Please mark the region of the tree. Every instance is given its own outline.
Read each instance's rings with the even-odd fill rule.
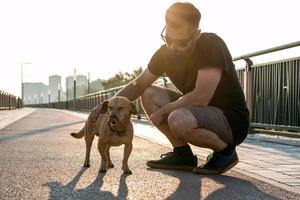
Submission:
[[[106,81],[103,82],[103,86],[105,90],[116,87],[124,85],[133,80],[140,74],[142,73],[142,67],[140,67],[136,69],[131,73],[127,72],[124,73],[120,71],[111,78]]]

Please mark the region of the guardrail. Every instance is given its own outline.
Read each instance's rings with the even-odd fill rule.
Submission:
[[[300,132],[300,57],[256,65],[254,65],[250,58],[257,56],[294,47],[300,46],[300,41],[248,54],[233,58],[233,61],[244,60],[246,63],[245,68],[237,70],[237,74],[244,91],[247,103],[251,116],[251,128],[259,127],[260,128],[288,130]],[[74,100],[70,100],[66,102],[57,102],[46,104],[28,105],[34,107],[44,107],[66,109],[77,110],[89,112],[99,103],[112,97],[122,86],[86,95],[78,98]],[[137,104],[139,114],[138,119],[144,112],[138,99]]]
[[[120,90],[123,86],[119,86],[119,87],[112,88],[107,90],[97,92],[79,97],[74,100],[74,99],[67,101],[55,102],[40,104],[34,104],[24,105],[27,107],[32,107],[49,108],[66,109],[85,112],[91,112],[92,109],[98,104],[103,102],[104,101],[109,99],[116,94],[116,92]],[[138,114],[135,116],[139,119],[145,114],[141,106],[140,100],[139,99],[135,101],[137,109]]]
[[[300,46],[300,41],[295,42],[256,52],[234,58],[233,61],[243,60],[247,63],[244,69],[237,70],[238,77],[239,77],[241,84],[244,89],[247,105],[251,114],[251,128],[262,128],[282,130],[287,130],[296,132],[300,132],[300,57],[293,58],[260,64],[254,65],[250,58],[294,47]]]
[[[17,108],[22,108],[23,106],[22,99],[20,98],[3,91],[0,90],[0,110],[9,110]]]

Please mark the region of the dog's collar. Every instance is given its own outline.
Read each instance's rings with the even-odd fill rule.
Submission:
[[[119,135],[121,135],[119,134],[125,132],[125,130],[123,131],[117,131],[112,128],[109,122],[108,121],[108,126],[111,131]]]

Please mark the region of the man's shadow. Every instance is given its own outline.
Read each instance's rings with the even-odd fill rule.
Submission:
[[[270,199],[274,200],[275,199],[280,199],[266,193],[259,189],[256,185],[251,182],[247,180],[236,177],[230,176],[224,175],[203,175],[202,178],[208,178],[220,184],[224,185],[225,186],[215,191],[208,195],[205,199],[208,200],[215,200],[222,199],[226,200],[239,199]]]
[[[178,186],[175,192],[165,199],[183,200],[182,199],[200,200],[198,199],[215,200],[226,199],[230,200],[235,199],[278,199],[262,191],[255,185],[249,181],[241,178],[224,175],[203,175],[193,174],[192,172],[184,171],[169,170],[155,169],[149,168],[146,170],[154,172],[159,172],[176,178],[180,181]],[[212,189],[218,184],[224,185],[220,188],[216,189],[206,196],[204,196],[208,191],[203,191],[208,189]],[[207,179],[211,179],[212,183],[205,181],[209,181]],[[207,186],[212,188],[206,188]],[[209,185],[213,184],[215,185]]]
[[[155,172],[159,172],[164,174],[170,176],[177,178],[179,180],[179,184],[175,192],[174,192],[167,198],[165,199],[173,199],[177,200],[188,199],[201,199],[201,177],[195,175],[188,171],[181,171],[173,170],[159,169],[147,168],[147,171]]]
[[[98,173],[98,175],[94,181],[88,186],[85,188],[79,189],[75,189],[77,183],[79,182],[80,178],[84,173],[87,169],[88,168],[81,168],[81,169],[78,173],[68,184],[64,185],[58,182],[49,182],[42,185],[42,186],[50,188],[50,192],[49,197],[50,200],[63,199],[119,199],[126,199],[126,198],[128,194],[128,190],[126,182],[126,179],[128,175],[121,175],[119,182],[118,196],[114,196],[111,192],[105,191],[101,191],[101,188],[103,184],[103,179],[105,175],[105,173]]]

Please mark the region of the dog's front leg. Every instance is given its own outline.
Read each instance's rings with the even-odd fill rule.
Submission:
[[[129,169],[128,164],[128,159],[131,153],[132,149],[132,143],[126,143],[124,149],[124,154],[123,158],[122,165],[123,174],[132,174],[132,171]]]
[[[113,168],[114,166],[114,165],[111,160],[110,157],[110,151],[109,153],[110,149],[111,146],[110,145],[106,145],[106,150],[105,148],[106,156],[108,159],[108,166],[109,168]]]
[[[101,163],[100,167],[99,172],[106,172],[107,170],[108,164],[108,160],[106,156],[107,156],[105,150],[106,145],[104,143],[98,142],[98,149],[101,156]]]

